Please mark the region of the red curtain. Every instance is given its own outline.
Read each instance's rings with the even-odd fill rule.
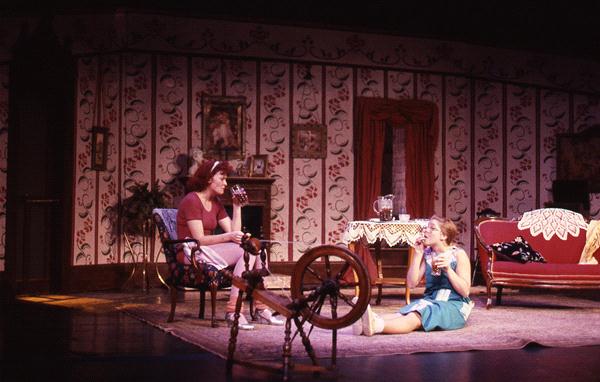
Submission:
[[[358,97],[356,101],[354,150],[355,154],[354,205],[356,219],[366,219],[376,216],[371,204],[381,192],[382,165],[385,131],[386,126],[400,127],[404,125],[406,132],[405,148],[406,156],[406,210],[413,217],[430,217],[434,212],[434,155],[437,143],[439,125],[437,105],[429,101],[419,100],[394,100],[375,98]],[[377,277],[376,268],[372,258],[364,246],[359,245],[357,249],[359,254],[366,266],[372,281]]]

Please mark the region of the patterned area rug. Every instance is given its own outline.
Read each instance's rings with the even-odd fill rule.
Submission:
[[[508,290],[503,296],[503,304],[486,311],[484,294],[480,291],[471,295],[476,305],[466,327],[455,331],[439,331],[427,333],[420,331],[402,335],[378,335],[371,337],[353,336],[351,326],[338,330],[338,357],[372,356],[426,352],[439,352],[481,350],[520,349],[530,343],[551,347],[568,347],[592,345],[600,345],[600,326],[596,325],[600,317],[600,295],[587,292],[584,297],[574,292],[567,294],[550,294],[546,292],[522,292]],[[119,309],[151,325],[220,356],[226,358],[230,331],[223,319],[225,312],[218,310],[220,328],[211,328],[209,321],[197,319],[198,295],[190,293],[178,304],[174,323],[166,323],[169,307],[167,299],[158,304],[122,303]],[[240,331],[237,343],[236,358],[246,360],[272,360],[281,358],[284,335],[284,328],[257,324],[254,331]],[[314,328],[310,338],[318,358],[331,357],[331,331]],[[399,307],[403,299],[400,294],[397,298],[385,297],[380,306],[373,306],[374,311],[380,313],[392,313]],[[292,347],[294,357],[306,357],[299,335],[294,341]],[[226,292],[220,292],[218,307],[222,309],[225,305]]]

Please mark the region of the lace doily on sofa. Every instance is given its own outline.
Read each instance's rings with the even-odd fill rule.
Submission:
[[[587,229],[587,224],[581,214],[568,210],[557,208],[545,208],[526,212],[518,223],[518,228],[521,230],[529,229],[532,236],[538,236],[541,232],[545,240],[548,240],[555,235],[562,240],[567,240],[568,233],[576,237],[580,234],[580,229]]]

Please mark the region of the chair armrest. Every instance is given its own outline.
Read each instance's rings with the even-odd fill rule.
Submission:
[[[188,239],[167,240],[165,240],[164,243],[166,245],[173,245],[177,244],[193,242],[199,245],[198,240],[190,238],[186,238]]]

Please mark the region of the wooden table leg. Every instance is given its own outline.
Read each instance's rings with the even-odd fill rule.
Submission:
[[[378,289],[378,293],[376,301],[376,305],[380,305],[381,301],[382,294],[383,276],[383,268],[381,256],[381,241],[379,238],[375,243],[375,254],[378,277],[377,285]]]
[[[408,269],[412,263],[412,261],[414,253],[414,249],[413,247],[409,245],[408,248],[408,262],[407,271]],[[406,304],[410,304],[410,289],[408,286],[407,281],[405,281],[405,300]]]
[[[360,289],[358,285],[358,276],[354,270],[353,271],[353,277],[355,284],[356,282],[355,291],[355,296],[358,296],[360,291]],[[353,242],[352,242],[348,244],[348,249],[352,252],[356,254],[358,257],[358,253],[356,251],[356,244]]]

